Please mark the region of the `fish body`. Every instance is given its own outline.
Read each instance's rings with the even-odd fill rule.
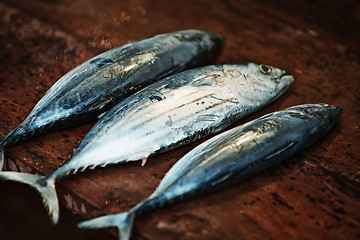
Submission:
[[[138,90],[163,77],[192,67],[198,66],[216,55],[223,43],[223,37],[212,33],[195,30],[185,30],[157,36],[122,46],[108,51],[96,56],[67,73],[52,86],[34,108],[26,119],[0,142],[0,150],[12,145],[33,135],[61,129],[92,120]],[[1,151],[0,162],[1,170],[3,159],[3,151]]]
[[[117,226],[120,233],[120,239],[129,239],[133,222],[135,217],[145,211],[157,208],[185,199],[222,189],[277,165],[294,154],[318,140],[334,126],[341,113],[342,109],[324,104],[310,104],[297,106],[281,111],[272,113],[220,134],[201,144],[182,157],[167,173],[154,193],[144,201],[136,206],[128,212],[106,216],[81,223],[79,227],[90,228],[99,228],[113,226]]]
[[[208,66],[185,71],[166,78],[149,86],[125,99],[105,114],[89,132],[67,162],[49,176],[31,176],[31,180],[28,180],[30,174],[24,174],[9,172],[0,172],[0,178],[24,182],[37,189],[42,195],[54,222],[58,220],[58,207],[55,189],[55,182],[62,177],[79,170],[123,162],[145,159],[150,155],[158,152],[168,150],[222,129],[235,121],[265,105],[285,91],[294,79],[282,70],[267,66],[250,63],[246,64],[220,65]]]
[[[243,117],[265,105],[277,97],[287,89],[294,79],[283,70],[272,68],[272,73],[264,74],[261,69],[262,65],[251,63],[248,64],[229,64],[208,66],[185,71],[167,78],[160,82],[155,83],[129,97],[105,114],[87,135],[74,153],[71,159],[56,172],[50,178],[58,178],[70,172],[79,169],[142,159],[146,159],[152,154],[164,151],[200,138],[206,135],[223,129]]]

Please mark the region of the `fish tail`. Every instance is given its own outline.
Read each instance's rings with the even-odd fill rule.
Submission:
[[[49,178],[45,176],[41,176],[24,173],[12,172],[6,172],[2,171],[4,172],[0,172],[0,179],[8,180],[23,183],[28,185],[34,188],[41,194],[44,204],[47,209],[50,216],[52,222],[55,224],[58,222],[59,214],[59,208],[57,196],[55,188],[55,181],[53,178]]]
[[[79,223],[78,226],[81,228],[94,228],[94,229],[110,227],[117,227],[119,232],[119,239],[122,240],[126,240],[130,239],[131,233],[132,228],[135,216],[135,212],[124,212],[124,213],[109,215],[104,216],[90,220]]]

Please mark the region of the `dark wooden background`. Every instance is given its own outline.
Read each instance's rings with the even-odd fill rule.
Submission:
[[[227,39],[223,50],[216,63],[256,62],[272,65],[286,70],[295,77],[295,82],[283,96],[260,111],[239,122],[235,126],[269,112],[298,104],[323,102],[340,106],[344,111],[336,127],[322,140],[272,170],[223,191],[211,194],[144,214],[136,219],[133,231],[133,239],[360,239],[360,151],[359,147],[360,87],[360,3],[356,0],[335,1],[331,0],[297,1],[193,0],[189,1],[143,0],[122,1],[108,0],[101,1],[89,0],[66,1],[50,0],[1,0],[0,8],[0,137],[4,136],[24,119],[50,86],[65,73],[94,55],[114,47],[162,33],[189,28],[206,30],[222,34]],[[0,239],[115,239],[112,235],[104,231],[78,230],[75,225],[84,218],[88,218],[127,210],[151,194],[169,169],[179,158],[202,141],[198,141],[182,148],[150,158],[145,167],[140,167],[140,161],[87,172],[68,177],[56,184],[62,205],[59,225],[52,226],[41,203],[40,197],[31,189],[19,184],[0,181]],[[40,136],[6,150],[6,168],[16,171],[49,174],[62,165],[94,123]]]

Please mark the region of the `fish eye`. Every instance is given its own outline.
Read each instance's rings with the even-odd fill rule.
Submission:
[[[271,67],[264,65],[260,65],[260,69],[264,74],[268,74],[271,73],[272,69]]]

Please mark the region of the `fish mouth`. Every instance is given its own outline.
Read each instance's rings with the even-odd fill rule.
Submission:
[[[282,73],[279,78],[280,79],[280,83],[279,85],[280,87],[285,89],[291,85],[292,84],[294,80],[293,76],[288,74],[287,72],[283,71],[282,72]]]

